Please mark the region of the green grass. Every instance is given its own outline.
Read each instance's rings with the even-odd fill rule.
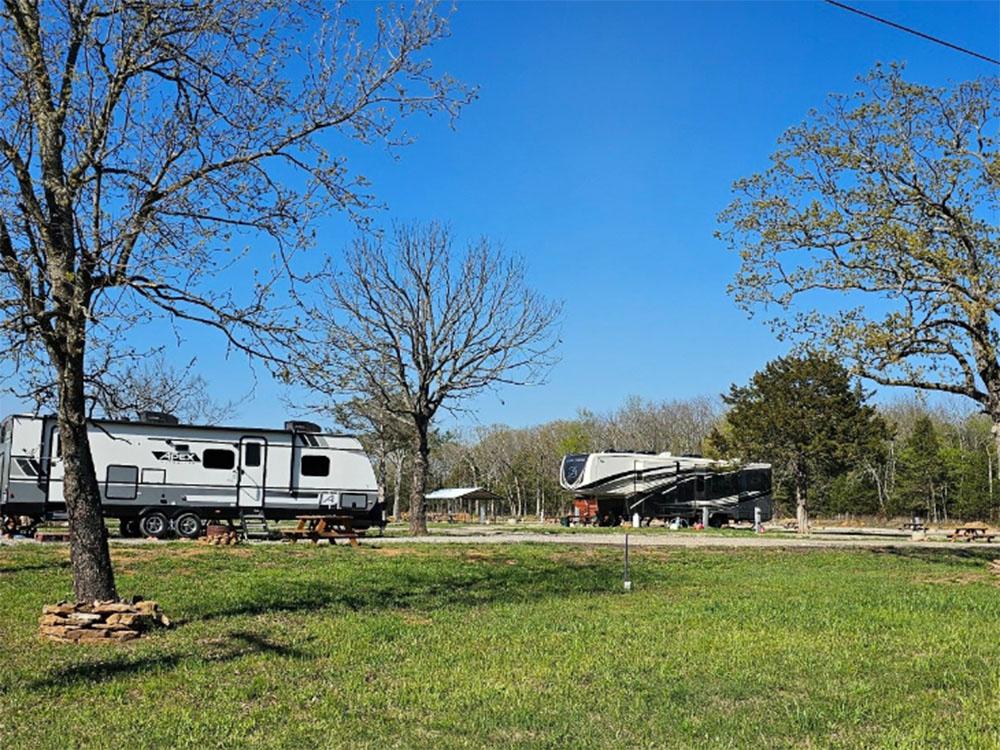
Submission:
[[[41,605],[69,596],[66,548],[22,545],[0,549],[0,748],[345,747],[507,748],[686,747],[997,748],[1000,742],[1000,590],[976,551],[700,550],[635,549],[633,557],[634,592],[622,592],[620,550],[559,545],[461,546],[385,546],[370,539],[361,549],[275,545],[221,549],[180,543],[114,548],[120,591],[157,599],[180,626],[128,645],[84,647],[44,643],[34,635]]]

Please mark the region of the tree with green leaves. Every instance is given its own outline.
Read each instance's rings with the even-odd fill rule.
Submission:
[[[784,134],[767,170],[736,182],[734,202],[720,215],[721,235],[743,261],[730,291],[747,311],[779,311],[768,321],[777,334],[828,352],[849,364],[853,373],[880,384],[956,394],[973,400],[991,418],[994,440],[1000,445],[1000,318],[1000,155],[996,139],[1000,116],[1000,78],[993,77],[937,88],[906,81],[901,67],[875,67],[853,95],[833,97],[826,108]]]
[[[809,524],[809,494],[811,486],[820,480],[842,472],[866,452],[878,449],[887,436],[887,427],[874,408],[865,403],[865,395],[840,363],[828,356],[814,354],[805,356],[788,356],[771,361],[744,386],[733,385],[722,400],[729,406],[725,429],[715,429],[710,440],[718,453],[747,460],[772,463],[776,484],[788,488],[795,500],[799,532],[807,533]]]
[[[912,432],[905,441],[900,459],[901,464],[899,488],[901,499],[913,509],[925,507],[929,518],[934,521],[938,521],[938,511],[941,507],[947,473],[942,460],[942,447],[933,422],[929,415],[919,416],[914,425]]]

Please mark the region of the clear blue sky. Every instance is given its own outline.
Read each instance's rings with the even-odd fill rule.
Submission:
[[[453,131],[439,118],[409,124],[420,140],[393,160],[380,151],[357,152],[352,167],[369,177],[389,209],[379,221],[439,219],[450,222],[460,237],[488,234],[528,260],[532,285],[565,303],[560,363],[543,386],[482,395],[463,423],[524,425],[573,415],[579,406],[601,411],[615,407],[629,393],[660,400],[721,392],[785,350],[760,323],[747,320],[725,293],[737,262],[713,236],[718,211],[727,204],[732,180],[763,168],[780,134],[833,92],[851,91],[855,78],[878,61],[906,61],[908,78],[933,85],[998,73],[991,65],[819,2],[704,3],[464,3],[452,20],[453,37],[432,52],[434,64],[481,88],[479,99],[464,112]],[[1000,3],[879,2],[857,6],[994,57],[1000,57]],[[241,359],[221,360],[212,334],[192,333],[182,356],[198,355],[202,373],[214,384],[220,398],[245,391],[251,380]],[[242,407],[241,422],[281,423],[288,409],[278,400],[285,391],[260,372],[254,400]],[[349,241],[353,229],[340,217],[320,227],[320,250],[338,253]]]

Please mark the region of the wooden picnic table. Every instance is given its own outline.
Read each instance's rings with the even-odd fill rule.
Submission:
[[[287,539],[294,542],[301,538],[317,543],[322,539],[328,539],[331,545],[335,545],[337,539],[345,539],[353,546],[358,546],[358,537],[364,535],[364,531],[355,529],[353,525],[354,520],[350,515],[307,515],[295,516],[298,523],[295,529],[282,530],[282,535]]]
[[[977,541],[992,542],[997,535],[995,532],[990,532],[989,528],[984,524],[969,524],[958,527],[948,538],[952,541],[965,541],[970,542]]]

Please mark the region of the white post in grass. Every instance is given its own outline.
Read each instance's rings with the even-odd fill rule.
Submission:
[[[755,533],[759,533],[761,528],[761,517],[762,515],[760,507],[756,506],[754,508],[754,523],[753,528]]]
[[[709,526],[709,508],[706,506],[702,506],[702,526],[706,528]]]

